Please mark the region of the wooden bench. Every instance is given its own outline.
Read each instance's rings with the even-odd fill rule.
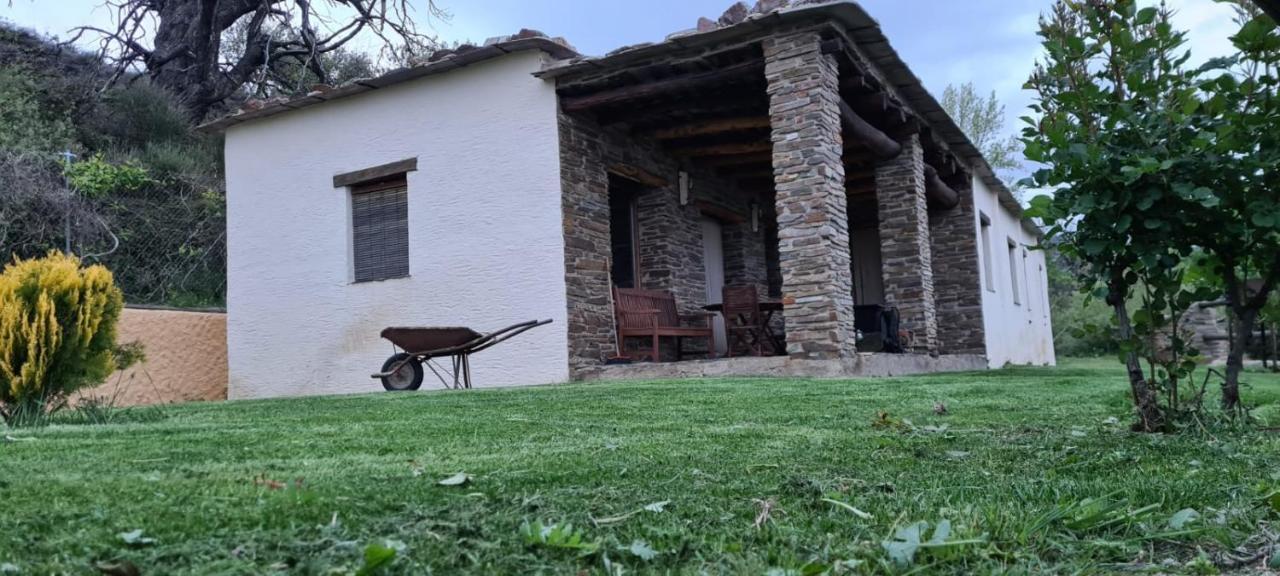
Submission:
[[[713,313],[703,313],[681,316],[678,312],[674,296],[670,292],[655,290],[614,288],[613,293],[618,352],[619,357],[625,356],[625,339],[643,337],[651,340],[649,351],[652,361],[661,362],[660,339],[664,337],[676,337],[676,360],[683,360],[684,352],[681,344],[685,338],[707,338],[707,358],[715,356],[715,339],[712,324]],[[705,326],[685,326],[681,323],[686,319],[700,319]]]

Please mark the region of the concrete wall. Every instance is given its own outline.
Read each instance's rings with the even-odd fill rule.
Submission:
[[[77,398],[104,398],[119,406],[222,400],[226,399],[228,379],[227,360],[226,314],[214,313],[126,308],[119,319],[117,341],[121,343],[139,342],[144,346],[145,361],[113,375],[101,386],[79,392]]]
[[[228,218],[228,333],[231,398],[380,391],[380,383],[370,378],[393,350],[378,334],[387,325],[463,325],[485,332],[533,318],[551,318],[555,322],[479,354],[473,360],[473,376],[477,387],[541,384],[568,380],[565,283],[557,127],[557,101],[553,86],[531,76],[543,64],[541,52],[516,53],[451,72],[231,128],[226,139]],[[355,284],[351,283],[349,190],[332,186],[333,175],[416,157],[419,169],[408,174],[410,278]]]
[[[1007,364],[1052,365],[1055,361],[1044,252],[1033,249],[1039,240],[1024,229],[1018,217],[999,204],[997,193],[974,178],[975,231],[978,235],[983,314],[986,336],[987,357],[993,368]],[[1014,242],[1018,293],[1015,300],[1008,245],[1010,239]],[[988,231],[989,245],[985,245],[981,224],[984,215],[991,221]]]

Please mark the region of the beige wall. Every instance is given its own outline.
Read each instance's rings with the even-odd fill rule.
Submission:
[[[226,315],[222,313],[126,308],[122,313],[118,326],[118,343],[142,342],[146,361],[113,375],[102,386],[79,393],[79,397],[100,397],[113,400],[115,405],[123,406],[226,399],[228,378],[227,367]]]

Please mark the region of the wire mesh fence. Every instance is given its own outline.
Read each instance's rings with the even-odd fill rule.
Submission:
[[[113,272],[117,285],[122,289],[127,303],[193,308],[224,307],[226,292],[226,254],[225,199],[216,183],[160,180],[133,190],[117,190],[107,194],[89,195],[68,187],[59,158],[48,155],[0,153],[0,246],[6,259],[39,257],[53,250],[69,250],[87,263],[102,263]]]

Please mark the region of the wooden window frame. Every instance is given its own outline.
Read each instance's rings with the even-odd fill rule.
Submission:
[[[994,293],[996,292],[996,284],[994,272],[993,251],[992,247],[991,234],[992,223],[989,217],[983,212],[979,212],[980,234],[980,241],[982,242],[984,275],[984,282],[987,291]]]
[[[1013,302],[1016,306],[1021,306],[1022,302],[1020,285],[1021,283],[1018,277],[1018,244],[1013,238],[1007,238],[1010,274]]]

